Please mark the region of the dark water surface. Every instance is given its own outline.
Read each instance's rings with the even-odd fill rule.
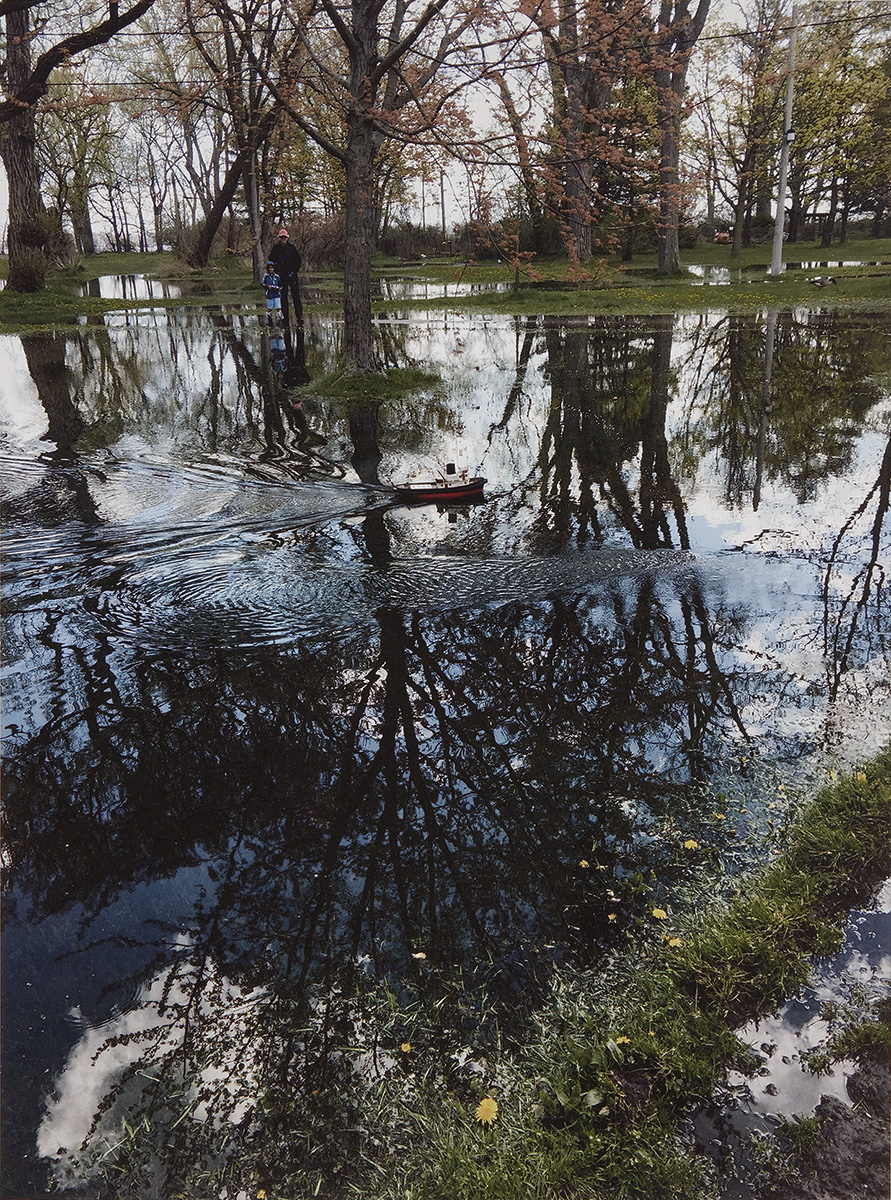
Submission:
[[[211,1010],[231,1023],[256,995],[319,996],[348,963],[397,983],[431,961],[459,969],[507,1005],[535,1003],[554,963],[597,961],[635,918],[631,897],[613,922],[616,883],[651,871],[659,901],[682,908],[700,869],[709,889],[772,851],[788,800],[881,748],[890,734],[887,504],[891,479],[891,325],[888,318],[829,314],[568,319],[395,314],[378,328],[388,365],[422,364],[442,377],[422,393],[380,404],[307,397],[295,410],[293,385],[321,375],[337,360],[340,324],[320,319],[286,342],[263,332],[252,317],[188,309],[121,314],[65,332],[0,338],[0,411],[3,417],[4,1197],[42,1197],[49,1172],[71,1183],[84,1138],[115,1140],[112,1115],[96,1118],[109,1092],[151,1038],[172,1051]],[[486,503],[455,509],[395,506],[386,485],[451,461],[488,477]],[[698,865],[677,850],[685,837],[708,849]]]

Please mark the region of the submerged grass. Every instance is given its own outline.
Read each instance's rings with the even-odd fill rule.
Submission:
[[[361,374],[355,375],[340,373],[320,376],[298,390],[304,395],[317,395],[327,398],[345,401],[349,404],[362,404],[389,401],[423,389],[429,389],[441,383],[440,377],[433,373],[415,368],[392,368],[377,374]]]
[[[730,1067],[754,1072],[762,1062],[733,1032],[743,1021],[772,1012],[806,981],[814,959],[837,945],[850,908],[868,903],[887,874],[891,841],[891,747],[868,764],[823,789],[797,819],[780,858],[741,880],[733,897],[680,917],[656,906],[603,967],[557,970],[546,1002],[524,1018],[490,1005],[431,964],[398,994],[383,980],[335,996],[317,1016],[288,1003],[264,1016],[265,1043],[272,1022],[283,1045],[308,1047],[314,1035],[325,1042],[323,1079],[307,1067],[295,1079],[276,1068],[259,1096],[251,1132],[232,1153],[232,1128],[225,1122],[176,1122],[176,1136],[192,1139],[182,1150],[176,1195],[193,1199],[227,1189],[272,1200],[352,1196],[378,1200],[707,1200],[718,1194],[715,1167],[694,1152],[688,1117],[709,1097]],[[153,1153],[163,1158],[173,1127],[133,1120],[114,1157],[102,1156],[101,1173],[117,1197],[136,1198]],[[843,1028],[831,1055],[886,1037],[875,1021],[856,1020]],[[793,1159],[793,1149],[770,1150],[771,1169]],[[791,1142],[806,1144],[810,1129],[790,1125]],[[168,1096],[183,1086],[175,1063]]]
[[[525,1044],[499,1056],[484,1084],[501,1102],[498,1125],[480,1133],[467,1112],[448,1118],[441,1102],[428,1095],[422,1112],[415,1098],[411,1134],[400,1146],[399,1164],[375,1184],[376,1195],[431,1200],[460,1195],[468,1200],[524,1200],[531,1196],[612,1197],[624,1200],[654,1200],[709,1195],[709,1167],[693,1156],[681,1132],[683,1116],[709,1094],[730,1065],[744,1066],[747,1051],[732,1032],[743,1022],[773,1011],[806,982],[812,961],[836,949],[850,907],[865,903],[887,875],[891,853],[891,749],[874,761],[819,793],[794,829],[785,855],[741,884],[735,899],[659,928],[638,951],[617,956],[606,971],[588,975],[561,974],[549,1005],[537,1013]],[[857,1036],[870,1041],[885,1035],[874,1022]]]

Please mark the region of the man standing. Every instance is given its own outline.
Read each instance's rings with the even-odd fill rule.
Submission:
[[[303,324],[303,311],[298,276],[302,263],[301,255],[297,249],[289,240],[289,232],[285,227],[279,230],[277,242],[271,249],[269,256],[281,281],[282,316],[285,325],[289,325],[289,296],[293,298],[295,320],[298,325]]]

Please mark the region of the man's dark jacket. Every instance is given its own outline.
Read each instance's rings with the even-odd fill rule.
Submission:
[[[296,276],[300,269],[302,262],[301,255],[295,246],[289,242],[280,241],[272,246],[269,255],[269,261],[273,262],[284,286],[288,279]]]

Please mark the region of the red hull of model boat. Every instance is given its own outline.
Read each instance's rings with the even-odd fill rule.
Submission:
[[[486,479],[481,477],[475,477],[470,479],[460,479],[450,482],[441,480],[403,483],[394,485],[394,490],[399,500],[415,502],[461,503],[481,499]]]

